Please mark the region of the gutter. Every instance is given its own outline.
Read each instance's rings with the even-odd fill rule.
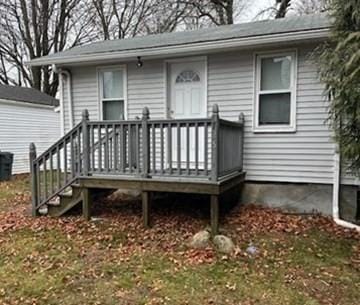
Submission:
[[[59,74],[60,93],[60,97],[61,103],[60,102],[61,112],[61,132],[63,136],[65,133],[65,121],[64,117],[65,115],[64,111],[65,107],[63,97],[63,76],[65,76],[67,81],[67,99],[68,103],[69,121],[69,127],[71,130],[74,126],[74,115],[73,110],[72,89],[72,76],[70,71],[65,69],[58,69],[55,64],[53,67],[54,72]]]
[[[34,103],[30,102],[13,100],[5,99],[0,99],[0,103],[4,103],[14,105],[29,107],[37,108],[52,109],[56,109],[56,106],[42,104]]]
[[[356,231],[360,232],[360,226],[354,224],[340,219],[339,207],[340,197],[341,175],[341,158],[338,146],[336,146],[334,158],[334,170],[333,187],[332,214],[334,222],[339,225],[343,227],[351,229],[355,229]]]
[[[61,136],[62,138],[65,134],[65,122],[64,111],[63,92],[63,76],[60,72],[59,74],[59,92],[60,108],[60,122]],[[53,68],[56,74],[57,73],[58,73],[56,66],[54,64]]]
[[[324,28],[322,29],[301,31],[267,35],[262,35],[232,39],[225,39],[205,42],[191,43],[170,46],[141,48],[137,49],[89,54],[49,57],[40,58],[25,63],[28,65],[33,66],[39,66],[53,64],[60,64],[87,63],[97,61],[127,59],[133,59],[139,56],[143,57],[145,56],[153,58],[179,54],[189,53],[193,54],[235,48],[241,48],[261,46],[269,44],[286,43],[307,40],[316,40],[328,38],[330,32],[330,28]]]

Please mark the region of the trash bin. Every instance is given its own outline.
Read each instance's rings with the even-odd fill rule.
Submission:
[[[12,174],[13,154],[9,152],[1,152],[0,150],[0,181],[2,181],[9,180]]]

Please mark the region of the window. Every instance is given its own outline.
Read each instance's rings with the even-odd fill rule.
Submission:
[[[125,70],[122,68],[118,68],[116,69],[104,69],[100,70],[99,74],[100,88],[100,100],[103,120],[117,120],[124,119],[125,113],[125,81]]]
[[[195,72],[191,70],[184,70],[186,71],[182,71],[176,78],[176,83],[193,82],[199,82],[200,80],[200,79],[199,75]]]
[[[287,53],[256,55],[256,87],[255,100],[254,123],[254,131],[267,132],[295,131],[296,117],[296,84],[296,52],[287,52]]]

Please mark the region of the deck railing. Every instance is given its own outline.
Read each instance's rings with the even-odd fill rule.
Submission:
[[[35,211],[65,189],[80,177],[89,176],[111,175],[115,176],[124,175],[146,178],[158,177],[193,178],[199,178],[211,180],[215,182],[225,176],[242,170],[244,126],[244,117],[241,113],[238,121],[229,121],[220,119],[218,106],[214,104],[212,116],[208,118],[178,119],[171,119],[151,120],[148,107],[144,108],[142,118],[137,120],[105,121],[90,121],[88,111],[84,110],[81,122],[47,150],[36,158],[35,144],[30,144],[30,155],[33,201],[33,210]]]

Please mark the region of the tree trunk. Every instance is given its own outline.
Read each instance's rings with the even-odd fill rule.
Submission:
[[[275,19],[282,18],[284,18],[286,16],[288,9],[289,8],[291,4],[291,0],[276,0],[277,3],[280,3],[280,5],[278,9],[276,14]]]
[[[39,67],[31,67],[32,77],[32,87],[38,90],[41,90],[41,68]]]

